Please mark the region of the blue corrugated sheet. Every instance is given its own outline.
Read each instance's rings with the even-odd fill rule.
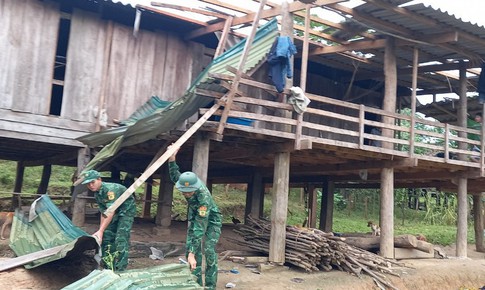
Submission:
[[[108,290],[141,289],[195,289],[205,289],[197,284],[187,265],[183,264],[167,264],[148,268],[127,270],[127,271],[116,273],[110,270],[96,270],[92,272],[87,276],[63,288],[63,290],[77,290],[81,289],[92,290]]]
[[[32,205],[35,209],[35,215],[30,217],[31,221],[29,222],[29,213],[25,214],[17,210],[12,224],[12,228],[10,236],[10,246],[17,256],[22,256],[58,246],[65,246],[57,252],[50,256],[36,260],[24,265],[28,269],[33,268],[46,263],[63,258],[69,254],[76,253],[81,253],[87,250],[97,249],[98,245],[93,237],[81,229],[73,225],[70,221],[51,200],[48,195],[43,195]]]

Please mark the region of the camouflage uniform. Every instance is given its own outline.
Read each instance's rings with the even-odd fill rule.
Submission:
[[[196,191],[194,195],[187,199],[188,205],[188,220],[189,224],[187,232],[186,245],[186,258],[189,253],[194,253],[197,264],[196,269],[192,272],[197,278],[197,282],[202,286],[202,253],[204,253],[206,262],[205,279],[205,285],[206,289],[216,289],[218,270],[218,257],[215,248],[221,234],[222,220],[222,216],[207,187],[201,183],[203,185]],[[169,162],[169,171],[171,180],[175,183],[178,181],[180,175],[179,168],[176,162]],[[205,238],[204,243],[204,250],[202,251],[202,239]]]
[[[130,233],[136,211],[136,207],[133,195],[120,205],[120,207],[116,210],[112,220],[104,232],[101,246],[102,250],[102,256],[106,258],[108,251],[108,247],[111,254],[118,252],[118,256],[115,258],[114,265],[114,271],[121,271],[125,270],[128,264],[128,258]],[[95,194],[95,199],[102,214],[119,196],[126,191],[126,187],[119,184],[102,182],[101,188]],[[104,265],[106,269],[108,265]]]

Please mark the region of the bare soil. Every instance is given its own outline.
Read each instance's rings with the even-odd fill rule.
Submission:
[[[360,277],[336,270],[325,272],[307,273],[292,267],[278,267],[258,274],[244,265],[225,260],[219,263],[219,274],[218,289],[224,289],[226,284],[230,282],[235,284],[237,289],[262,289],[266,290],[295,289],[337,289],[379,289],[370,276],[364,275]],[[455,258],[455,246],[442,247],[443,251],[447,253],[449,259],[424,259],[400,260],[408,267],[395,270],[401,277],[386,275],[396,288],[413,290],[424,289],[428,290],[433,289],[479,289],[485,285],[485,254],[476,252],[475,245],[469,244],[468,249],[468,258],[462,259]],[[186,222],[175,222],[170,230],[162,230],[150,222],[138,222],[133,226],[129,268],[141,268],[170,263],[179,263],[179,258],[184,258],[183,251],[183,244],[185,240]],[[59,289],[89,274],[96,266],[90,258],[83,261],[64,261],[60,263],[52,263],[29,270],[19,267],[0,273],[0,290],[16,289]],[[231,242],[227,238],[239,238],[232,230],[233,225],[224,225],[223,233],[217,248],[220,253],[227,250],[248,250]],[[174,255],[163,260],[154,260],[148,257],[151,252],[149,246],[162,247],[163,252],[174,251]],[[8,246],[8,240],[0,240],[0,259],[10,258],[15,256]],[[93,223],[82,228],[91,234],[96,231],[97,225]],[[170,249],[165,246],[171,245]]]

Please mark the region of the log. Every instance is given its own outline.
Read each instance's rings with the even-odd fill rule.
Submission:
[[[433,253],[434,255],[434,245],[428,242],[419,240],[417,241],[417,245],[415,248],[420,251],[427,253]]]
[[[380,236],[370,236],[366,237],[349,237],[343,238],[344,242],[350,245],[366,250],[372,250],[379,249],[380,243]],[[412,235],[402,235],[394,237],[394,247],[401,248],[416,248],[418,244],[418,241],[416,237]]]
[[[246,264],[251,263],[267,263],[268,261],[268,257],[266,256],[253,256],[249,257],[245,257],[244,259],[244,263]]]
[[[434,253],[427,253],[416,249],[402,248],[395,248],[394,251],[394,258],[398,260],[405,259],[417,259],[430,258],[434,258]]]

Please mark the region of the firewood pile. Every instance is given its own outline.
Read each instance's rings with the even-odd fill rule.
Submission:
[[[339,270],[348,272],[357,276],[363,273],[371,276],[378,285],[383,285],[392,289],[396,289],[387,280],[385,274],[390,274],[399,277],[399,274],[392,272],[392,266],[404,266],[396,261],[379,256],[375,254],[350,245],[342,241],[340,237],[336,237],[331,233],[327,233],[317,229],[309,228],[301,228],[293,226],[286,226],[286,239],[285,258],[286,262],[309,272],[322,270],[329,271],[335,268]],[[238,224],[234,230],[237,233],[242,236],[243,240],[230,239],[235,243],[268,254],[269,250],[271,227],[271,222],[264,220],[258,220],[248,217],[247,224]]]

